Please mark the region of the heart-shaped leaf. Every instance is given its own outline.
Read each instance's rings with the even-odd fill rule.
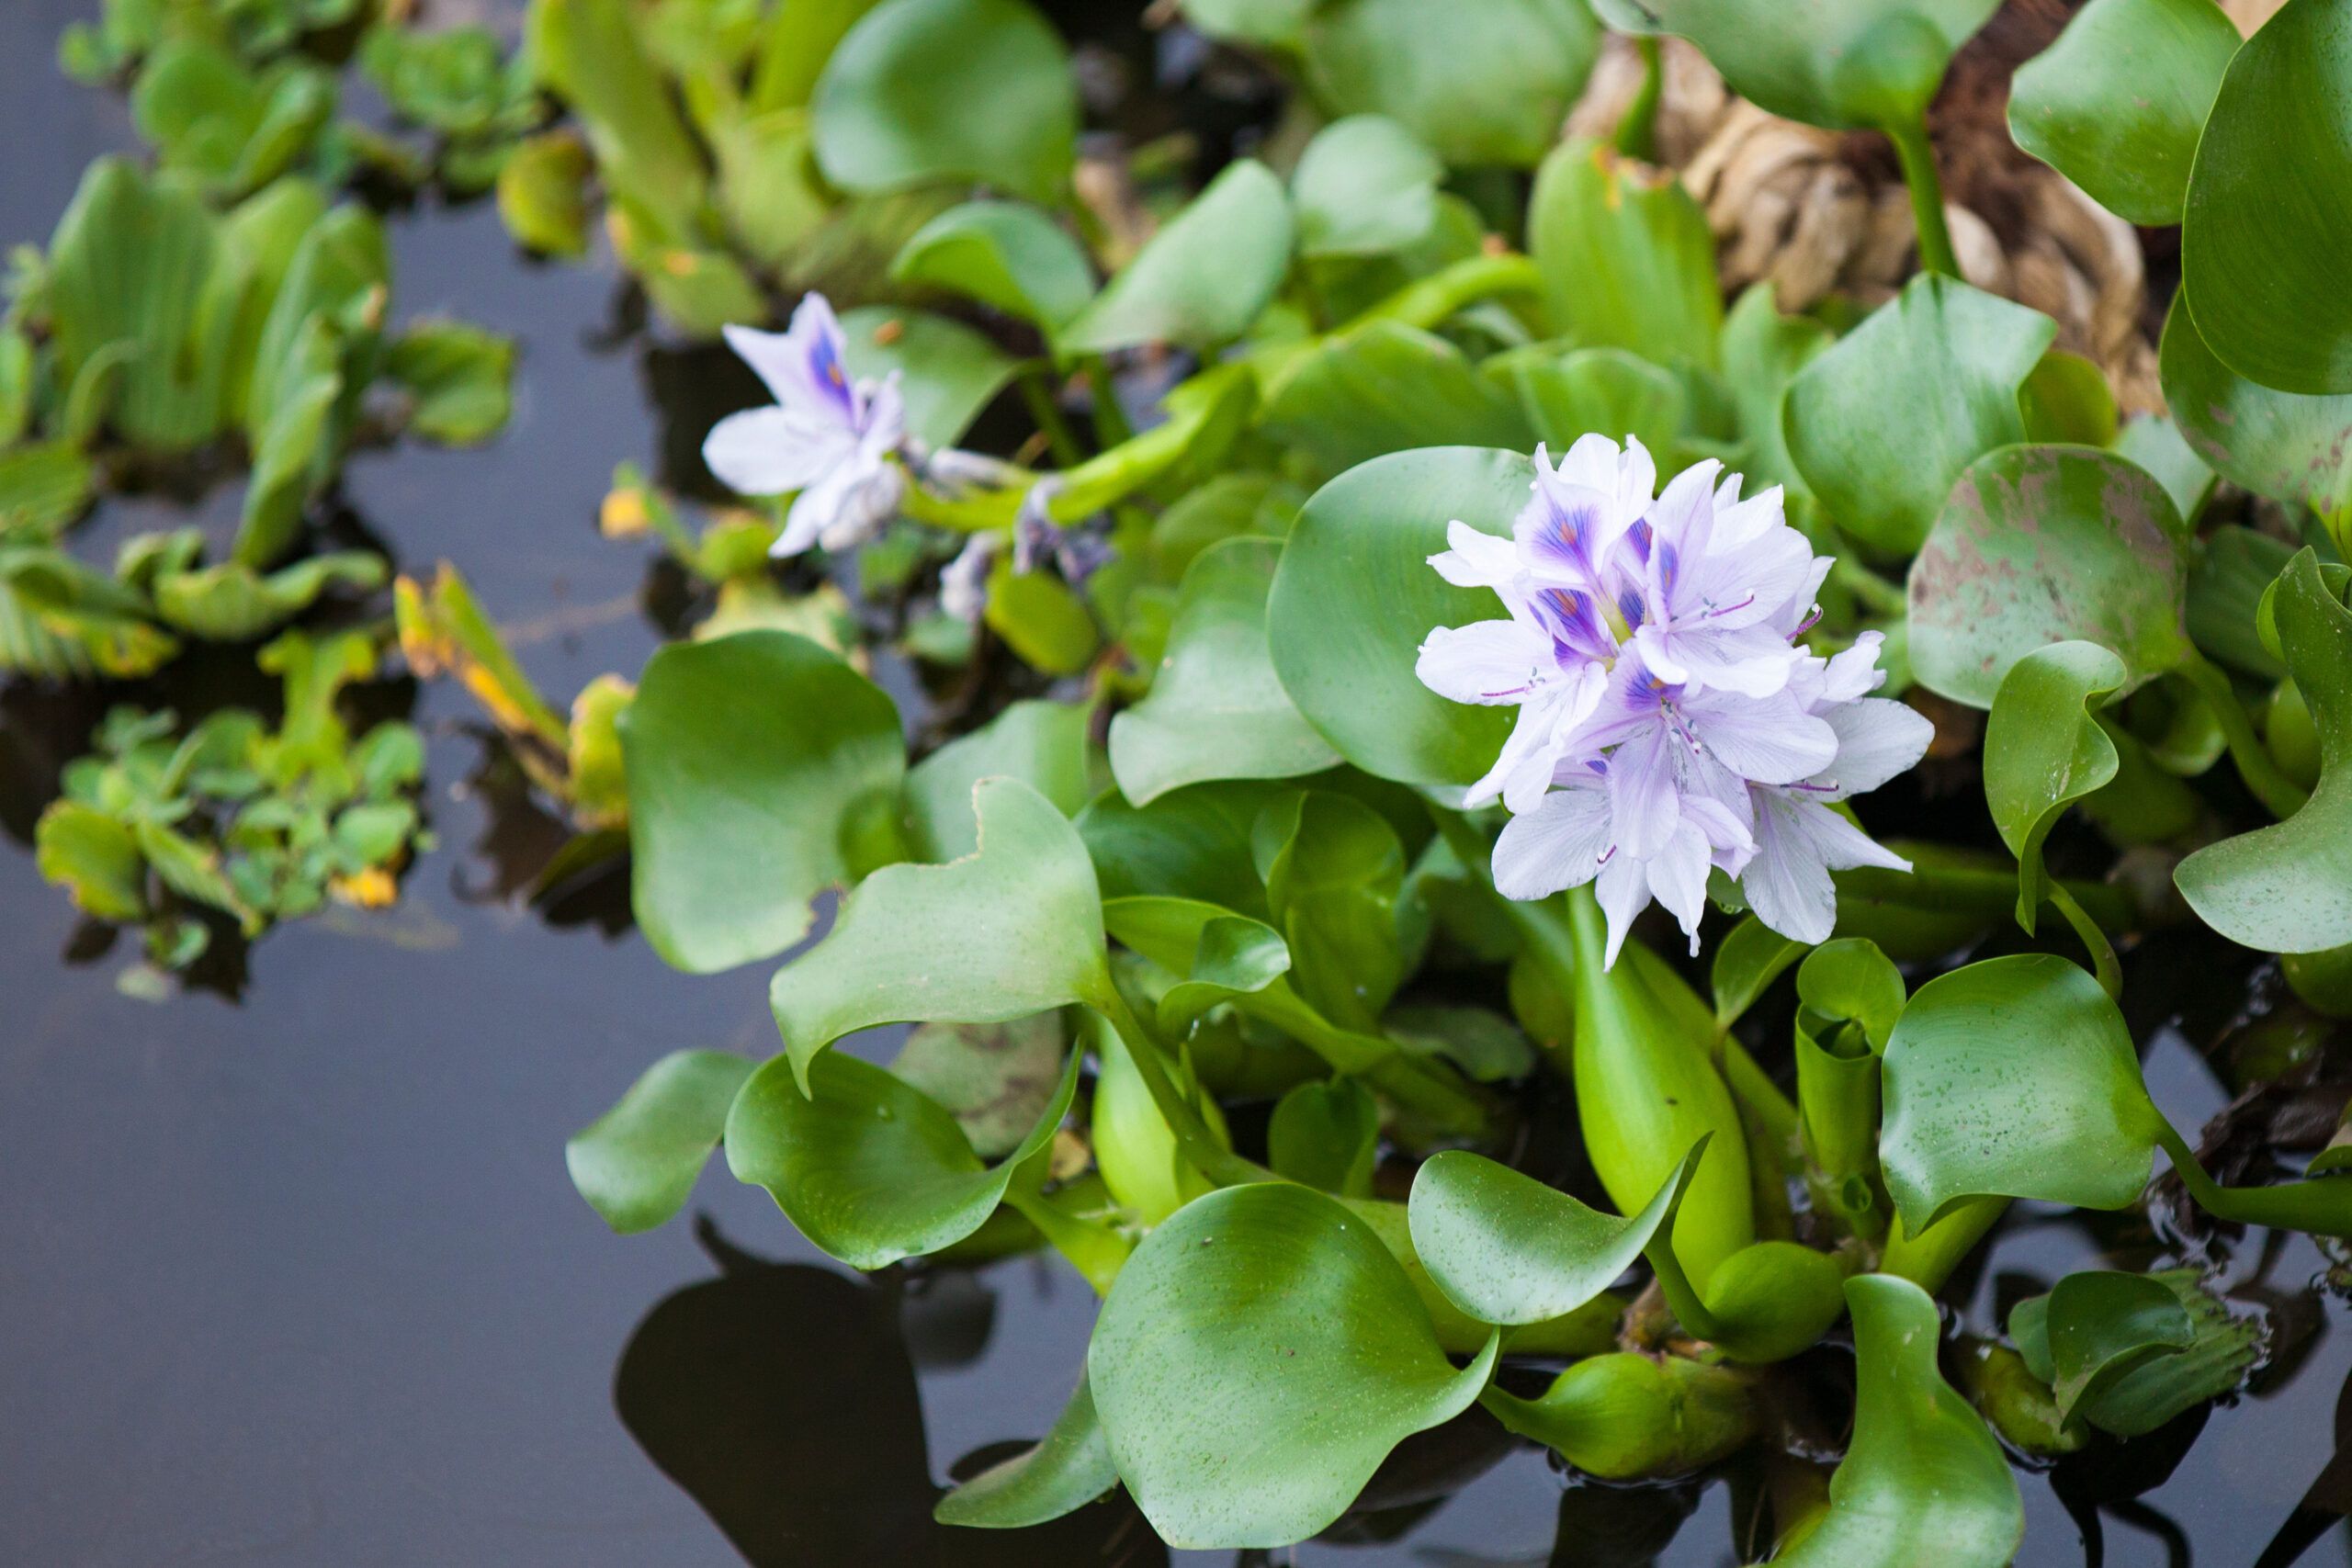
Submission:
[[[1096,797],[1079,816],[1075,823],[1094,863],[1104,899],[1149,897],[1193,899],[1258,919],[1268,914],[1262,883],[1252,862],[1251,830],[1263,807],[1281,786],[1250,781],[1227,781],[1179,790],[1137,808],[1112,791]]]
[[[973,788],[979,846],[971,856],[944,865],[892,865],[874,874],[847,898],[828,938],[775,976],[770,1000],[794,1070],[804,1080],[823,1049],[843,1034],[885,1022],[944,1021],[983,1022],[1010,1021],[1075,1001],[1102,1001],[1109,996],[1099,895],[1082,841],[1057,808],[1025,783],[1003,777],[984,779]]]
[[[1153,1232],[1123,1268],[1096,1323],[1087,1361],[1096,1407],[1122,1477],[1154,1528],[1172,1547],[1213,1550],[1287,1545],[1318,1532],[1342,1513],[1396,1443],[1467,1409],[1492,1373],[1496,1341],[1459,1371],[1448,1361],[1406,1272],[1366,1224],[1335,1200],[1293,1183],[1229,1187],[1195,1201]]]
[[[1055,1093],[1021,1144],[994,1168],[982,1164],[952,1115],[926,1095],[881,1068],[842,1052],[829,1052],[803,1067],[785,1055],[773,1058],[745,1081],[726,1120],[726,1151],[730,1168],[740,1181],[766,1188],[801,1233],[831,1257],[866,1270],[941,1249],[972,1234],[994,1213],[1019,1165],[1046,1147],[1075,1096],[1079,1054],[1072,1052]]]
[[[2037,649],[2013,664],[1999,685],[1985,728],[1983,768],[1985,796],[1996,827],[2019,865],[2018,920],[2030,932],[2047,887],[2041,850],[2048,832],[2069,805],[2112,781],[2120,766],[2115,745],[2092,715],[2125,682],[2127,673],[2120,659],[2095,643],[2067,640]]]
[[[919,229],[900,250],[889,269],[893,280],[948,289],[1031,321],[1049,332],[1082,310],[1095,292],[1094,276],[1082,246],[1045,211],[1020,202],[979,199],[950,209]]]
[[[1069,816],[1085,807],[1090,790],[1087,706],[1041,700],[1013,702],[985,726],[949,742],[908,771],[903,799],[910,842],[921,859],[944,862],[969,854],[977,846],[971,789],[982,777],[1011,776],[1027,784]]]
[[[1317,132],[1301,155],[1290,181],[1301,255],[1310,257],[1383,254],[1410,245],[1428,235],[1438,222],[1437,187],[1445,172],[1442,161],[1406,127],[1382,114],[1363,114],[1340,118]]]
[[[1241,337],[1277,291],[1288,269],[1294,238],[1290,204],[1278,178],[1261,163],[1244,158],[1230,164],[1148,242],[1141,251],[1059,334],[1059,346],[1069,353],[1093,353],[1159,341],[1205,349]]]
[[[1046,1435],[1030,1449],[1000,1461],[952,1489],[935,1506],[934,1517],[944,1524],[983,1529],[1019,1529],[1049,1522],[1094,1501],[1118,1483],[1116,1466],[1096,1414],[1088,1382],[1082,1373],[1078,1387]]]
[[[1434,1280],[1458,1306],[1476,1320],[1504,1325],[1534,1323],[1563,1315],[1600,1294],[1643,1254],[1690,1173],[1697,1151],[1686,1156],[1645,1206],[1629,1218],[1605,1214],[1534,1179],[1468,1151],[1446,1151],[1423,1163],[1414,1180],[1408,1208],[1415,1249]]]
[[[1845,1290],[1854,1326],[1857,1395],[1854,1427],[1846,1456],[1830,1481],[1828,1510],[1815,1528],[1772,1560],[1777,1568],[1881,1568],[1886,1564],[1934,1562],[1941,1568],[2002,1568],[2011,1562],[2023,1538],[2025,1520],[2018,1488],[1999,1444],[1973,1407],[1943,1381],[1937,1362],[1942,1327],[1932,1298],[1917,1285],[1888,1275],[1871,1274],[1847,1280]]]
[[[680,968],[707,973],[773,954],[797,941],[808,931],[810,898],[852,873],[848,839],[892,807],[905,764],[899,716],[889,698],[835,654],[802,637],[779,631],[755,631],[663,647],[648,662],[636,697],[619,719],[630,811],[634,909],[654,950]]]
[[[2056,42],[2016,72],[2007,116],[2013,138],[2022,149],[2060,171],[2110,211],[2134,224],[2161,227],[2180,222],[2199,136],[2241,38],[2234,24],[2212,0],[2094,0],[2076,13]]]
[[[1276,797],[1253,826],[1253,848],[1262,870],[1272,922],[1289,947],[1302,995],[1317,1011],[1351,1029],[1372,1032],[1406,974],[1396,908],[1405,876],[1405,855],[1396,829],[1385,817],[1360,800],[1332,791],[1314,790]]]
[[[1782,314],[1778,308],[1773,283],[1752,284],[1737,299],[1724,320],[1721,341],[1724,373],[1738,412],[1738,428],[1749,446],[1745,468],[1756,489],[1776,482],[1789,487],[1792,500],[1811,501],[1808,486],[1790,453],[1783,417],[1789,390],[1798,374],[1837,340],[1828,328],[1810,316]]]
[[[2278,390],[2246,379],[2222,363],[2206,344],[2183,298],[2176,300],[2166,319],[2160,353],[2160,374],[2165,396],[2182,433],[2199,457],[2223,477],[2256,493],[2310,506],[2324,516],[2342,517],[2352,511],[2352,393],[2311,396]]]
[[[1885,1105],[1880,1153],[1887,1189],[1913,1236],[1962,1200],[1977,1194],[2029,1198],[2109,1211],[2129,1205],[2145,1184],[2163,1122],[2147,1094],[2129,1029],[2114,1003],[2089,974],[2055,955],[2023,954],[1982,961],[1930,981],[1913,996],[1895,1027],[1882,1063]]]
[[[2289,0],[2233,58],[2200,137],[2189,186],[2182,240],[2183,288],[2201,333],[2222,363],[2259,384],[2305,395],[2352,391],[2352,296],[2342,287],[2341,258],[2352,249],[2352,209],[2340,197],[2352,174],[2352,37],[2333,0]]]
[[[2086,447],[2012,446],[1978,459],[1962,475],[1911,570],[1908,584],[1912,663],[1919,682],[1940,694],[1979,708],[1990,706],[2012,664],[2051,642],[2079,638],[2115,652],[2125,666],[2124,693],[2187,661],[2193,652],[2184,627],[2188,538],[2171,500],[2154,480],[2124,458]]]
[[[1018,1146],[1053,1094],[1061,1073],[1066,1036],[1060,1012],[1057,1010],[1002,1023],[927,1023],[915,1028],[888,1066],[892,1075],[928,1097],[954,1116],[976,1153],[987,1159],[1000,1156]]]
[[[1919,550],[1963,469],[1986,453],[2026,439],[2018,394],[2050,346],[2057,328],[2047,316],[1936,274],[1922,273],[1843,339],[1811,360],[1789,385],[1783,411],[1786,448],[1810,491],[1841,529],[1882,554],[1898,558]]]
[[[1186,572],[1159,671],[1145,700],[1114,718],[1109,736],[1111,767],[1125,799],[1141,807],[1184,784],[1227,778],[1285,778],[1321,771],[1338,763],[1339,757],[1297,711],[1274,671],[1266,642],[1266,601],[1283,549],[1281,541],[1248,537],[1227,540],[1199,554]]]
[[[1532,165],[1550,144],[1596,57],[1600,28],[1580,0],[1492,0],[1466,8],[1434,0],[1351,0],[1307,9],[1303,40],[1310,77],[1320,98],[1337,114],[1374,112],[1395,117],[1452,164]],[[1286,0],[1270,6],[1261,0],[1254,8],[1285,17],[1292,8]]]
[[[1723,308],[1714,263],[1714,241],[1704,213],[1675,177],[1622,159],[1607,144],[1577,138],[1562,143],[1547,156],[1536,180],[1528,212],[1529,249],[1542,274],[1545,303],[1554,326],[1578,345],[1622,346],[1659,361],[1685,360],[1711,367],[1716,362]]]
[[[1327,484],[1311,498],[1293,529],[1268,604],[1269,637],[1275,668],[1294,704],[1344,758],[1371,773],[1407,784],[1467,785],[1490,767],[1510,724],[1506,711],[1448,702],[1422,683],[1415,671],[1418,645],[1433,628],[1496,617],[1501,609],[1491,592],[1453,587],[1428,566],[1428,558],[1443,550],[1450,518],[1505,537],[1529,494],[1532,465],[1516,453],[1454,446],[1399,453],[1364,463]]]
[[[2309,709],[2319,739],[2322,772],[2309,802],[2286,821],[2199,850],[2177,866],[2174,880],[2202,920],[2233,941],[2267,952],[2303,953],[2352,943],[2352,614],[2332,594],[2314,554],[2307,549],[2291,562],[2275,590],[2272,607],[2280,649]]]
[[[1883,125],[1891,118],[1915,118],[1933,96],[1952,54],[1995,11],[1998,0],[1827,0],[1792,9],[1760,9],[1744,0],[1594,0],[1595,8],[1613,29],[1634,33],[1671,32],[1697,44],[1735,91],[1777,115],[1834,129]]]
[[[667,1221],[683,1206],[726,1127],[729,1105],[756,1064],[732,1053],[689,1049],[657,1060],[606,1113],[566,1143],[566,1163],[575,1188],[616,1232],[627,1234],[650,1229]]]
[[[991,184],[1046,202],[1061,194],[1073,163],[1080,108],[1067,51],[1052,27],[1023,0],[885,0],[856,21],[834,49],[816,85],[811,107],[814,154],[827,179],[849,191],[879,192],[958,179]]]

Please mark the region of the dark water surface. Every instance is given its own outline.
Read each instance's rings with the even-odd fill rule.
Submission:
[[[1124,1504],[1016,1538],[941,1530],[928,1522],[935,1490],[974,1451],[1042,1432],[1074,1381],[1093,1303],[1061,1265],[1016,1260],[971,1278],[863,1280],[817,1256],[759,1193],[714,1172],[695,1197],[704,1223],[616,1239],[572,1193],[560,1146],[661,1053],[685,1045],[773,1052],[763,967],[700,979],[671,972],[625,927],[626,897],[594,888],[547,916],[514,896],[561,834],[509,787],[463,694],[436,685],[413,699],[431,748],[429,809],[439,838],[389,914],[335,913],[269,934],[224,986],[152,1005],[116,991],[130,943],[105,952],[31,863],[29,824],[99,708],[86,697],[15,684],[0,692],[0,1564],[1147,1564],[1169,1560]],[[523,349],[514,423],[487,451],[363,454],[348,469],[345,500],[406,570],[457,560],[543,688],[560,700],[605,670],[634,673],[661,636],[645,610],[649,552],[599,539],[593,515],[615,461],[660,462],[665,423],[650,395],[697,374],[615,326],[613,270],[531,266],[513,257],[493,214],[481,207],[397,220],[396,316],[450,312],[517,335]],[[2329,1466],[2352,1348],[2334,1302],[2310,1305],[2293,1373],[2216,1413],[2170,1480],[2102,1516],[2107,1564],[2251,1564]],[[1348,1526],[1363,1544],[1318,1543],[1256,1561],[1356,1565],[1736,1563],[1728,1485],[1679,1494],[1568,1491],[1539,1454],[1521,1449],[1403,1530],[1418,1507]],[[121,105],[57,76],[51,46],[76,0],[5,0],[0,27],[0,241],[45,239],[88,157],[131,142]],[[2014,1221],[1976,1291],[1974,1324],[2024,1288],[2097,1259],[2098,1242],[2069,1220]],[[2165,1037],[2150,1061],[2159,1101],[2188,1127],[2226,1098],[2184,1042]],[[2085,1562],[2085,1536],[2050,1480],[2028,1475],[2029,1564]],[[2268,1258],[2249,1239],[2230,1271],[2297,1297],[2324,1262],[2300,1239]],[[82,536],[94,551],[170,509],[143,502],[112,505]],[[2306,1562],[2346,1562],[2346,1533],[2319,1515]],[[2163,1470],[2165,1433],[2123,1451],[2152,1478]],[[198,522],[233,522],[234,489],[197,509]],[[2317,1496],[2340,1506],[2352,1478],[2330,1472]]]

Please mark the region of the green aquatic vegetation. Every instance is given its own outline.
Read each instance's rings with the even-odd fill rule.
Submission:
[[[431,841],[415,802],[424,770],[424,745],[413,727],[390,719],[354,738],[337,708],[342,690],[377,671],[379,638],[367,632],[343,632],[317,640],[295,631],[261,649],[261,667],[283,678],[286,708],[275,728],[251,709],[223,708],[187,727],[171,710],[111,709],[93,738],[96,750],[65,768],[62,796],[42,813],[35,836],[42,875],[65,887],[86,915],[142,929],[149,964],[174,972],[196,963],[211,944],[214,917],[225,918],[250,938],[276,921],[311,914],[331,897],[363,908],[379,908],[397,897],[397,875],[413,853]]]

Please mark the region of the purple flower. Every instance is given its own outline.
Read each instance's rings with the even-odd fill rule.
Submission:
[[[811,292],[797,307],[786,333],[776,334],[729,325],[723,330],[730,347],[758,374],[776,403],[730,415],[713,427],[702,448],[706,463],[721,482],[745,496],[797,492],[772,553],[782,558],[801,553],[817,543],[834,550],[851,547],[870,536],[897,512],[907,481],[899,459],[905,443],[904,411],[896,373],[879,384],[852,378],[845,365],[842,329],[824,296]]]
[[[1508,618],[1431,631],[1416,666],[1423,682],[1456,702],[1517,705],[1520,716],[1493,769],[1464,795],[1472,807],[1500,797],[1513,816],[1495,847],[1495,884],[1507,897],[1532,900],[1591,881],[1608,919],[1611,963],[1634,919],[1654,897],[1678,917],[1695,951],[1710,871],[1741,879],[1764,922],[1801,941],[1826,941],[1835,922],[1829,870],[1871,863],[1909,869],[1829,808],[1829,803],[1876,786],[1922,756],[1932,727],[1905,706],[1863,695],[1882,682],[1875,632],[1830,660],[1811,655],[1796,640],[1812,625],[1814,596],[1831,563],[1785,523],[1778,487],[1747,500],[1712,460],[1684,471],[1651,500],[1652,465],[1640,445],[1584,436],[1555,470],[1539,447],[1532,497],[1506,541],[1455,522],[1432,566],[1451,582],[1495,591]]]

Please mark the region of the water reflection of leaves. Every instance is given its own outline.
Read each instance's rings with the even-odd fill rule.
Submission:
[[[1167,1551],[1124,1497],[1086,1508],[1044,1528],[1006,1533],[939,1526],[931,1512],[942,1490],[931,1477],[914,1368],[892,1290],[814,1266],[768,1263],[733,1248],[706,1218],[696,1229],[721,1272],[664,1298],[636,1328],[616,1371],[615,1402],[622,1422],[657,1466],[691,1495],[754,1568],[833,1568],[845,1563],[886,1563],[913,1568],[1047,1568],[1068,1563],[1149,1568],[1168,1562]]]

